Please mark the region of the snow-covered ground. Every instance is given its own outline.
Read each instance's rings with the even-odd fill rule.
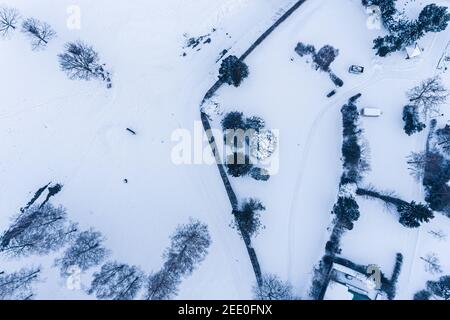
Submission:
[[[407,101],[405,92],[422,80],[435,74],[437,64],[449,37],[449,32],[425,37],[420,44],[426,48],[423,58],[406,61],[404,52],[395,54],[388,58],[375,58],[372,48],[372,40],[383,32],[366,28],[367,16],[359,1],[308,1],[301,10],[294,15],[246,61],[250,69],[250,77],[237,89],[228,86],[220,90],[213,101],[219,102],[225,112],[239,110],[247,116],[257,115],[265,119],[268,126],[280,131],[279,170],[268,182],[256,182],[250,179],[232,179],[233,183],[240,197],[257,197],[268,207],[262,218],[266,227],[254,241],[264,271],[276,273],[293,284],[299,295],[306,296],[313,267],[321,258],[328,235],[326,231],[332,219],[330,213],[336,198],[341,169],[340,151],[342,131],[340,109],[347,99],[357,93],[364,94],[357,104],[362,107],[375,107],[383,109],[383,117],[375,119],[362,119],[362,127],[370,149],[372,170],[364,181],[384,190],[394,190],[404,199],[423,201],[423,192],[417,182],[411,177],[407,168],[406,158],[411,152],[424,150],[427,131],[411,138],[404,134],[401,113]],[[408,231],[398,223],[398,219],[393,214],[384,212],[380,204],[361,199],[361,219],[343,240],[343,256],[357,263],[380,265],[387,274],[391,273],[395,260],[395,253],[400,252],[405,255],[404,271],[399,286],[399,297],[408,299],[429,280],[423,272],[418,250],[426,250],[426,242],[432,251],[444,250],[439,255],[443,264],[448,264],[449,246],[442,243],[433,248],[433,242],[419,237],[435,224],[444,229],[450,227],[449,219],[440,216],[423,230]],[[346,83],[332,99],[324,97],[333,87],[327,75],[316,71],[293,51],[299,41],[320,47],[329,43],[341,52],[331,68]],[[366,70],[364,75],[355,76],[346,72],[351,64],[364,65]]]
[[[122,2],[112,1],[28,1],[8,0],[1,3],[18,8],[23,16],[39,18],[51,24],[59,35],[45,51],[33,52],[23,34],[15,33],[10,41],[0,41],[2,102],[0,108],[0,172],[2,179],[0,194],[0,229],[5,230],[12,216],[29,201],[36,190],[51,181],[64,184],[63,190],[52,202],[66,206],[71,219],[80,223],[83,228],[94,227],[107,237],[106,245],[113,251],[112,258],[140,266],[147,272],[161,268],[161,255],[177,225],[194,216],[209,225],[213,243],[207,258],[197,271],[182,284],[179,298],[250,298],[254,278],[245,248],[237,234],[230,228],[231,210],[215,166],[177,166],[171,162],[171,133],[178,128],[192,129],[199,116],[199,104],[202,96],[216,76],[216,59],[224,48],[244,48],[267,27],[283,8],[289,7],[290,1],[201,0],[141,1]],[[65,42],[82,39],[95,47],[113,72],[114,89],[106,90],[103,84],[70,81],[59,69],[57,58]],[[2,261],[12,270],[24,265],[44,263],[46,280],[38,286],[38,298],[72,298],[81,296],[66,289],[55,268],[51,268],[52,260],[33,257],[25,261]],[[201,52],[185,48],[186,34],[197,36],[209,33],[216,27],[211,44],[203,46]],[[81,30],[71,30],[66,27],[67,9],[72,5],[78,5],[81,10]],[[124,130],[132,127],[138,134],[132,137]]]
[[[250,299],[255,279],[243,241],[231,227],[231,208],[216,167],[208,165],[176,165],[170,160],[174,144],[170,137],[176,129],[194,130],[195,121],[199,121],[199,102],[216,79],[220,52],[227,48],[231,54],[239,55],[295,1],[291,0],[134,0],[129,2],[74,0],[51,1],[0,0],[4,4],[18,8],[23,16],[32,16],[50,23],[59,35],[44,51],[33,52],[23,35],[16,31],[11,40],[0,41],[0,84],[2,100],[0,107],[0,230],[7,228],[12,216],[30,200],[36,190],[51,181],[63,184],[63,191],[51,200],[67,208],[70,218],[85,228],[93,227],[104,234],[113,259],[137,265],[149,272],[161,269],[161,255],[177,225],[194,217],[208,224],[213,242],[207,258],[194,273],[182,282],[178,299]],[[257,115],[265,119],[268,127],[279,130],[279,170],[267,183],[233,177],[231,182],[239,198],[254,197],[261,199],[267,209],[261,217],[265,228],[253,241],[263,272],[275,273],[292,284],[298,296],[307,298],[313,268],[323,255],[341,173],[341,108],[350,96],[360,92],[364,95],[357,105],[382,108],[383,116],[376,119],[363,119],[361,123],[370,148],[372,170],[363,181],[382,190],[393,190],[404,199],[423,201],[423,189],[409,174],[405,158],[410,152],[424,150],[427,131],[409,138],[402,130],[401,111],[406,102],[405,91],[436,72],[436,66],[449,39],[450,31],[426,36],[421,42],[426,52],[417,60],[406,61],[403,52],[384,58],[375,58],[371,42],[384,31],[367,29],[367,15],[359,0],[312,0],[305,3],[246,59],[251,74],[239,88],[223,86],[214,98],[224,112],[239,110],[247,116]],[[362,214],[354,229],[343,237],[343,256],[361,264],[378,264],[388,275],[392,270],[396,252],[404,253],[405,261],[398,286],[398,298],[410,299],[432,277],[424,271],[420,257],[430,252],[438,253],[445,275],[450,272],[449,242],[434,240],[427,231],[441,229],[450,237],[450,219],[438,214],[433,222],[418,230],[407,230],[377,201],[358,199]],[[113,73],[113,89],[107,90],[102,83],[69,81],[59,69],[56,57],[67,41],[82,39],[96,48]],[[43,264],[45,271],[44,281],[37,285],[37,299],[89,299],[82,291],[68,290],[50,256],[17,260],[0,259],[3,268],[12,271],[26,265]],[[300,58],[293,50],[299,41],[321,47],[329,43],[341,51],[331,68],[346,83],[331,99],[325,97],[334,87],[327,74],[313,70],[305,58]],[[67,8],[77,4],[81,10],[81,30],[67,28]],[[212,40],[193,49],[185,47],[187,38],[208,35]],[[406,1],[411,4],[407,13],[414,15],[426,4],[434,1]],[[362,76],[347,73],[350,64],[364,65],[367,70]],[[83,276],[83,285],[89,285],[90,273]],[[450,88],[450,77],[447,72],[442,78]],[[126,133],[126,127],[136,130],[136,137]],[[211,123],[219,128],[220,116]]]

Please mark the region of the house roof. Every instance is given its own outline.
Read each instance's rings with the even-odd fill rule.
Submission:
[[[352,300],[353,298],[353,294],[349,291],[348,287],[340,283],[331,280],[328,285],[324,298],[324,300]]]

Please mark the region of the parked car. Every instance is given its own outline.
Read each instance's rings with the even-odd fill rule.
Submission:
[[[351,65],[349,69],[349,73],[357,74],[361,74],[364,73],[365,68],[361,66],[355,65]]]
[[[337,92],[336,90],[333,90],[327,94],[327,98],[329,98],[335,95]]]

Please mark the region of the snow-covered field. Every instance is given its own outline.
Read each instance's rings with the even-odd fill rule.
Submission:
[[[66,207],[70,217],[85,229],[92,227],[104,234],[113,259],[140,266],[147,273],[161,269],[162,255],[176,226],[193,216],[208,225],[212,240],[207,259],[182,283],[177,299],[251,299],[255,277],[243,242],[231,226],[231,207],[215,165],[174,165],[171,155],[175,142],[170,139],[176,129],[192,130],[199,119],[199,105],[204,94],[216,80],[220,53],[224,49],[238,56],[287,9],[296,1],[290,0],[135,0],[131,1],[83,0],[0,0],[0,4],[14,6],[25,16],[32,16],[50,23],[58,34],[45,51],[33,52],[22,34],[16,32],[10,40],[0,40],[0,177],[0,231],[6,229],[11,219],[32,197],[36,190],[50,182],[64,184],[62,191],[51,202]],[[450,38],[450,31],[428,35],[420,43],[426,50],[418,60],[406,60],[403,52],[385,58],[376,58],[371,43],[383,31],[367,29],[367,15],[359,0],[309,0],[285,22],[246,59],[251,74],[239,88],[224,85],[213,98],[225,112],[239,110],[247,116],[257,115],[265,119],[267,126],[280,131],[279,170],[268,182],[257,182],[249,178],[230,178],[238,198],[257,197],[268,208],[261,216],[265,227],[253,241],[263,272],[275,273],[292,284],[296,295],[306,299],[314,267],[323,256],[342,169],[341,155],[342,129],[340,109],[350,96],[363,93],[359,106],[374,106],[383,109],[382,117],[360,121],[370,148],[371,170],[363,180],[382,190],[393,190],[404,199],[424,201],[422,186],[409,175],[406,158],[411,152],[424,150],[427,130],[410,138],[402,131],[401,109],[407,102],[405,92],[422,80],[435,74],[437,64]],[[342,256],[361,264],[378,264],[386,274],[391,274],[396,252],[404,253],[405,261],[398,285],[398,299],[408,299],[434,277],[425,272],[420,257],[431,252],[438,253],[445,275],[450,273],[450,249],[448,242],[435,240],[427,231],[440,229],[450,236],[450,219],[436,213],[436,220],[419,229],[407,230],[377,201],[358,199],[362,214],[354,229],[344,235]],[[71,81],[59,70],[57,58],[65,43],[80,38],[95,47],[112,72],[113,88],[108,91],[102,83]],[[54,255],[19,260],[0,258],[3,270],[12,271],[24,266],[42,264],[45,278],[36,286],[37,299],[90,299],[83,291],[69,290],[53,264]],[[346,82],[330,100],[325,95],[334,88],[326,73],[316,71],[293,51],[299,40],[320,47],[329,44],[341,50],[331,69]],[[67,28],[68,9],[72,4],[81,8],[81,29]],[[185,47],[188,37],[208,35],[212,43],[203,43],[194,49]],[[413,1],[407,13],[415,15],[426,4],[436,1]],[[347,73],[350,64],[365,65],[366,73],[358,76]],[[441,126],[450,118],[450,113],[444,108]],[[89,286],[91,271],[82,278],[84,287]],[[211,123],[219,128],[221,118],[217,116]],[[447,71],[443,79],[450,88],[450,76]],[[125,128],[132,128],[138,135],[130,135]]]

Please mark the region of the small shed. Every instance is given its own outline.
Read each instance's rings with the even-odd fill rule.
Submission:
[[[422,50],[417,42],[413,45],[409,46],[405,48],[406,50],[407,55],[407,59],[411,59],[419,56],[422,54]]]

